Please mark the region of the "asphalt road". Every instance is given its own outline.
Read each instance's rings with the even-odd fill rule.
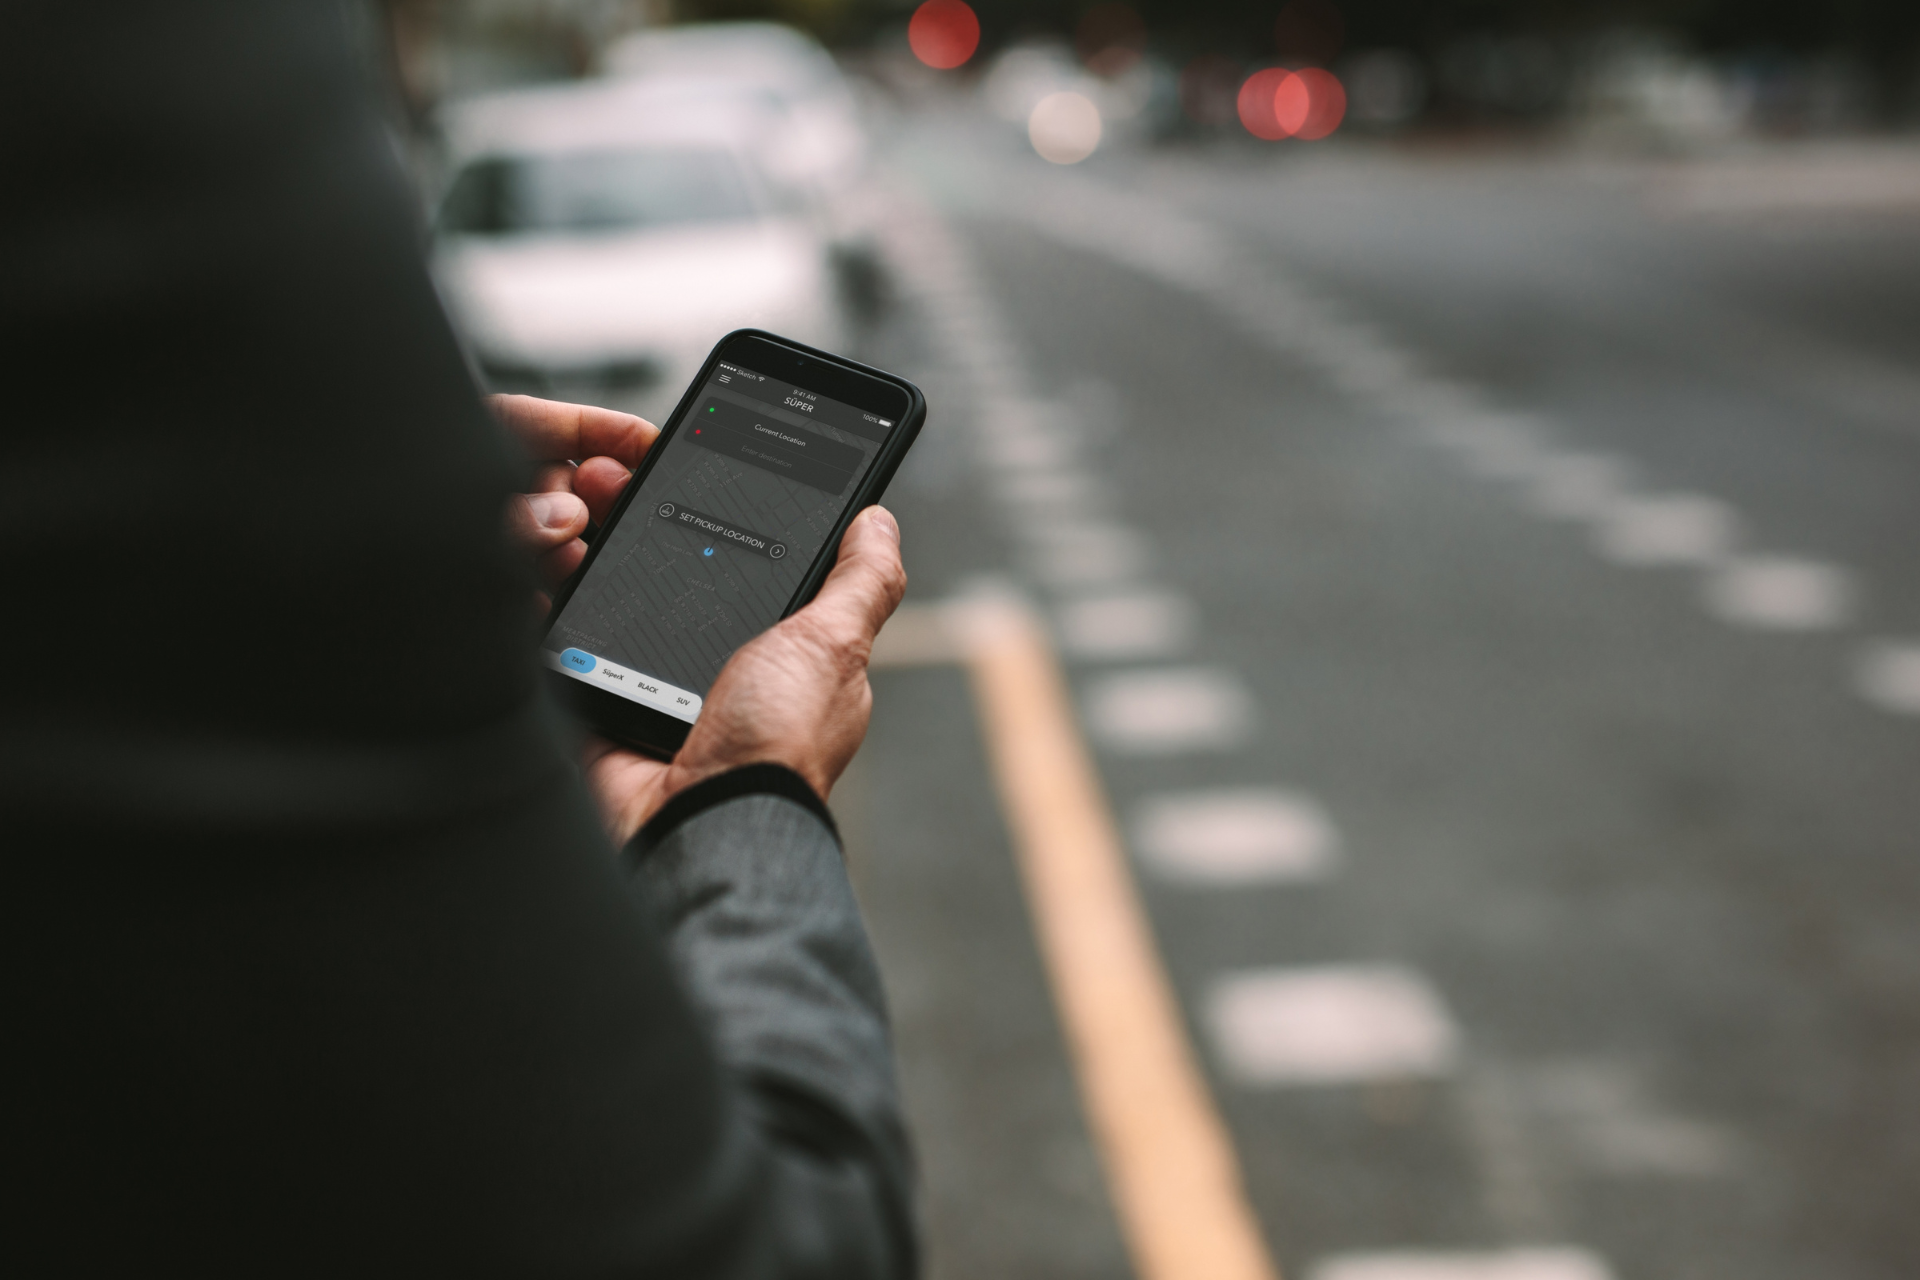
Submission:
[[[894,486],[918,602],[1011,588],[1048,611],[1173,981],[1269,1246],[1284,1275],[1340,1278],[1356,1258],[1507,1260],[1460,1276],[1908,1280],[1920,1268],[1920,709],[1920,352],[1920,218],[1814,201],[1791,213],[1680,198],[1717,180],[1711,165],[1604,161],[1551,152],[1219,147],[1108,155],[1059,171],[984,125],[935,115],[903,122],[889,149],[895,304],[863,354],[922,381],[933,409],[925,438]],[[873,736],[835,801],[890,982],[924,1171],[935,1278],[1111,1277],[1132,1273],[1082,1109],[961,671],[940,666],[879,672]]]

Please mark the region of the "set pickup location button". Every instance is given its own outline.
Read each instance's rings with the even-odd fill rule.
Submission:
[[[784,560],[788,550],[785,544],[741,528],[719,518],[669,502],[661,502],[654,512],[661,519],[688,529],[717,543],[728,545],[757,554],[773,561]]]
[[[861,468],[866,456],[861,450],[816,432],[724,401],[709,401],[682,428],[693,444],[839,497]]]

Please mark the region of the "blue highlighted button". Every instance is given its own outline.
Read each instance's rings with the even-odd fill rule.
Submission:
[[[560,660],[566,667],[584,674],[592,672],[598,663],[595,657],[576,648],[568,648],[561,653]]]

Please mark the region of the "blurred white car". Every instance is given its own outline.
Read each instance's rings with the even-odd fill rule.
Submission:
[[[678,26],[638,32],[613,42],[601,60],[606,75],[650,82],[657,86],[695,84],[759,96],[780,121],[781,133],[769,150],[784,180],[812,184],[832,198],[859,179],[867,160],[867,141],[854,94],[831,55],[811,37],[791,27],[762,21]]]
[[[877,319],[888,291],[880,250],[877,221],[883,208],[861,184],[867,170],[869,145],[857,97],[832,56],[812,37],[791,27],[764,21],[672,26],[630,34],[609,45],[601,60],[606,75],[645,84],[656,92],[708,97],[731,96],[767,113],[769,128],[765,152],[770,176],[810,205],[831,240],[842,297],[852,315],[865,324]]]
[[[491,386],[630,409],[658,418],[668,412],[710,348],[727,330],[760,327],[831,349],[845,338],[829,238],[808,204],[770,175],[764,152],[772,139],[766,113],[738,100],[657,92],[639,83],[589,82],[479,97],[456,107],[445,121],[451,176],[435,217],[434,272]]]

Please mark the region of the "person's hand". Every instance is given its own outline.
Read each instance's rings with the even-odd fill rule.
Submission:
[[[872,703],[867,667],[874,640],[899,603],[906,585],[897,525],[886,509],[874,506],[857,515],[843,537],[837,562],[814,600],[734,653],[705,698],[699,719],[673,761],[663,764],[599,740],[588,745],[585,776],[601,808],[604,824],[616,844],[624,844],[669,797],[703,779],[743,765],[766,762],[784,765],[799,773],[824,800],[864,739]]]
[[[581,536],[590,524],[604,523],[639,463],[658,436],[658,428],[639,417],[596,407],[561,403],[519,395],[490,396],[492,412],[540,465],[528,494],[517,495],[508,503],[507,526],[512,539],[535,556],[542,576],[551,585],[558,585],[579,566],[587,551]]]
[[[814,601],[741,648],[725,666],[703,703],[702,714],[673,761],[663,763],[597,738],[588,741],[582,767],[611,839],[621,846],[674,794],[706,778],[746,764],[775,763],[794,769],[825,799],[864,737],[872,703],[866,668],[874,639],[899,602],[906,584],[896,523],[886,510],[873,506],[854,519],[842,541],[837,563]],[[509,525],[549,572],[565,563],[556,581],[577,566],[585,548],[576,541],[586,519],[558,525],[532,518],[534,500],[578,496],[596,521],[603,520],[656,431],[639,418],[523,397],[495,397],[495,413],[542,457],[578,460],[567,474],[542,472],[542,483],[569,485],[515,500]],[[603,444],[629,450],[604,458],[585,453],[585,447]]]

